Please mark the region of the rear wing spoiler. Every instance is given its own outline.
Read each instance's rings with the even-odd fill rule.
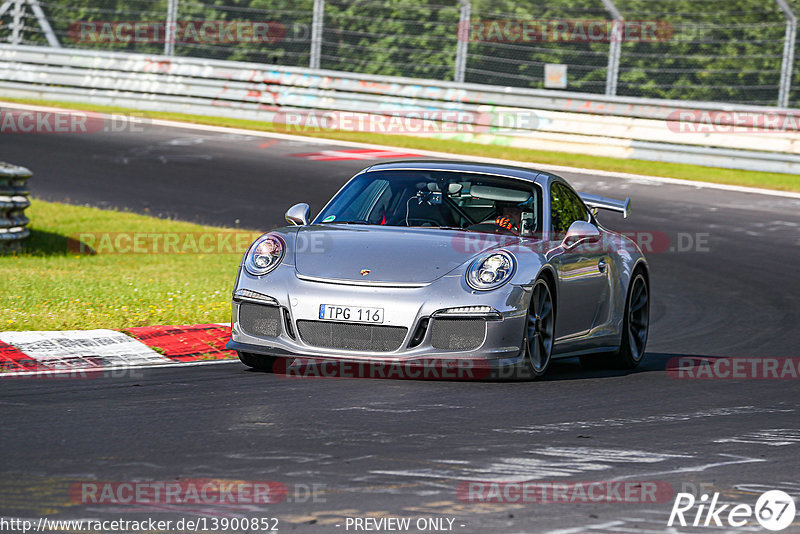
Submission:
[[[585,193],[579,193],[579,195],[585,204],[591,208],[598,209],[602,209],[614,211],[622,213],[624,218],[626,218],[630,215],[631,205],[630,198],[626,198],[624,201],[608,198],[593,194]]]

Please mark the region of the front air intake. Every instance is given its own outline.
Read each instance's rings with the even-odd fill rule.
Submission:
[[[389,352],[399,349],[405,339],[408,329],[403,327],[350,323],[342,323],[323,321],[297,320],[297,328],[301,339],[306,343],[313,346],[335,349],[377,352]]]
[[[431,322],[431,345],[435,348],[443,350],[455,350],[464,351],[477,349],[483,344],[486,334],[486,320],[482,318],[444,318],[434,317]]]
[[[274,306],[268,306],[246,302],[242,302],[239,306],[238,317],[239,315],[239,326],[244,332],[250,335],[260,337],[276,337],[280,335],[281,329],[281,308]]]

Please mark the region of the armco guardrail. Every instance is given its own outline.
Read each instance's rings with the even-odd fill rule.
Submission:
[[[24,211],[30,204],[28,197],[27,181],[32,175],[31,171],[25,168],[0,161],[0,251],[13,249],[18,247],[22,240],[30,235],[30,231],[26,226],[30,220],[25,216]]]
[[[427,112],[432,118],[422,122],[437,126],[426,132],[390,132],[535,149],[625,158],[675,162],[773,172],[797,173],[800,168],[800,111],[763,107],[640,99],[388,77],[224,61],[25,46],[0,46],[0,95],[114,105],[141,110],[166,111],[284,123],[288,113],[323,110],[391,115]],[[473,128],[444,128],[441,124],[454,121]],[[285,126],[288,133],[302,133],[302,127]],[[464,112],[454,118],[443,112]]]

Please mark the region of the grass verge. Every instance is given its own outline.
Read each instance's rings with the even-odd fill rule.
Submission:
[[[303,132],[303,136],[376,144],[411,149],[438,151],[449,153],[505,159],[522,162],[559,165],[609,171],[668,177],[725,184],[800,192],[800,176],[788,174],[747,171],[732,169],[705,167],[685,164],[622,159],[555,152],[539,151],[495,145],[484,145],[475,143],[363,132],[352,132],[333,130],[321,130],[314,132]],[[259,131],[286,133],[285,128],[272,123],[217,117],[200,116],[166,112],[145,112],[126,108],[78,103],[24,99],[4,99],[5,101],[106,113],[130,113],[151,118],[247,129]]]
[[[131,327],[164,324],[192,324],[230,321],[230,294],[245,241],[258,233],[238,233],[238,242],[232,239],[230,247],[201,244],[200,237],[208,234],[213,239],[232,230],[156,218],[125,212],[47,202],[35,199],[26,212],[31,219],[32,233],[22,251],[0,256],[0,330],[51,330]],[[133,241],[114,239],[120,235],[178,236],[177,245],[162,253],[152,253],[151,240],[136,249]],[[89,232],[110,236],[105,245],[102,237],[93,237],[96,254],[82,253],[69,238],[74,236],[87,240]],[[197,253],[212,250],[221,252]]]

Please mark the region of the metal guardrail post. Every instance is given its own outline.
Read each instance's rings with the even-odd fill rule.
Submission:
[[[320,62],[322,43],[322,36],[324,24],[324,10],[325,4],[324,0],[314,0],[312,22],[310,48],[310,53],[309,68],[316,70],[320,68]]]
[[[457,36],[458,36],[456,57],[454,79],[455,82],[462,83],[465,81],[465,75],[467,59],[469,39],[470,35],[471,5],[470,0],[460,0],[460,12]]]
[[[178,13],[178,0],[169,0],[168,4],[165,33],[164,55],[169,56],[173,56],[175,51],[176,29]]]
[[[612,34],[610,42],[605,94],[611,96],[616,95],[617,90],[621,50],[621,45],[624,33],[624,19],[612,0],[601,0],[604,6],[611,16],[613,21]]]
[[[39,0],[6,0],[0,7],[0,17],[13,6],[15,8],[14,13],[14,21],[12,24],[12,31],[16,30],[16,35],[12,35],[10,41],[17,40],[17,45],[21,40],[21,35],[22,25],[16,22],[21,19],[23,11],[22,5],[26,3],[30,6],[31,10],[36,18],[50,46],[56,48],[61,48],[61,45],[46,16],[39,3]]]
[[[25,216],[24,211],[30,204],[28,197],[27,181],[32,175],[31,171],[23,167],[0,162],[0,252],[18,248],[21,241],[30,235],[30,231],[26,226],[30,220]]]
[[[61,46],[46,16],[39,3],[39,0],[27,0],[27,1],[43,32],[44,33],[49,45],[53,47],[60,48]]]
[[[797,19],[792,10],[785,0],[776,0],[778,6],[784,14],[787,22],[784,43],[778,101],[778,106],[784,108],[789,107],[789,97],[791,89],[797,27]]]
[[[13,9],[12,13],[13,17],[11,28],[12,32],[10,38],[10,43],[13,45],[19,45],[21,42],[22,18],[23,12],[23,0],[15,0],[13,4]]]

